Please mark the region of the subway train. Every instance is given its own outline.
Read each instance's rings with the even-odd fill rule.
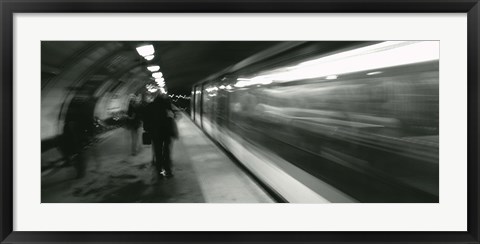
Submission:
[[[265,186],[284,202],[299,203],[439,203],[439,41],[331,41],[325,42],[285,42],[250,57],[195,84],[192,89],[191,118],[206,134],[232,155]]]

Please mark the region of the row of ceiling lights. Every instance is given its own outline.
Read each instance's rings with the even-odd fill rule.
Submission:
[[[179,99],[179,98],[186,99],[190,99],[190,96],[183,95],[179,95],[171,94],[169,96],[170,98],[174,98]]]
[[[158,65],[151,65],[146,68],[151,72],[152,72],[152,77],[155,78],[155,81],[158,87],[163,93],[167,93],[165,91],[165,80],[164,80],[162,72],[158,71],[160,70],[160,66]],[[154,57],[154,55],[155,51],[153,45],[149,44],[141,46],[140,46],[136,48],[137,51],[140,56],[144,57],[147,61],[151,61]],[[150,92],[154,92],[158,90],[155,88],[151,88],[151,86],[146,87]]]

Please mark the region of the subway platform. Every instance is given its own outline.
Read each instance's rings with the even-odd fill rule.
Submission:
[[[84,178],[76,179],[76,171],[72,166],[60,167],[55,167],[42,171],[42,203],[269,203],[275,201],[265,190],[207,137],[185,114],[181,114],[177,120],[179,138],[174,141],[172,146],[173,178],[158,177],[154,172],[154,167],[151,163],[152,159],[152,150],[150,145],[139,145],[140,150],[137,155],[131,155],[130,147],[131,143],[130,132],[123,127],[115,129],[105,133],[98,138],[97,142],[86,149],[85,160],[87,169]]]

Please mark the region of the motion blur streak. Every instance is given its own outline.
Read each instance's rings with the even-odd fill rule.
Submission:
[[[438,202],[439,196],[438,180],[439,176],[438,151],[439,125],[439,41],[388,41],[377,43],[371,42],[360,45],[355,43],[328,53],[316,52],[321,49],[322,42],[311,42],[277,54],[274,58],[253,63],[248,67],[233,71],[226,76],[220,74],[218,79],[208,80],[196,85],[193,91],[192,109],[194,121],[228,150],[240,151],[231,146],[231,138],[239,137],[258,151],[276,155],[292,165],[283,169],[290,177],[304,184],[308,188],[322,195],[322,189],[315,188],[308,177],[324,182],[359,202]],[[258,172],[258,177],[266,182],[273,182],[266,172]],[[270,185],[275,189],[288,189],[288,185]],[[256,173],[255,166],[249,164],[252,171]],[[309,174],[297,174],[298,170]],[[334,202],[339,200],[327,199]]]
[[[435,60],[439,60],[439,47],[438,42],[386,42],[336,54],[301,63],[292,67],[288,67],[268,72],[266,74],[247,79],[240,79],[235,86],[242,87],[249,85],[264,84],[268,84],[272,82],[284,82],[304,79],[319,78],[325,76],[325,78],[334,77],[344,74],[368,70],[384,68]]]

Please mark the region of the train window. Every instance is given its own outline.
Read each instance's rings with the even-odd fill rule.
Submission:
[[[229,113],[228,109],[229,88],[231,87],[228,82],[224,80],[224,81],[218,84],[218,90],[216,98],[216,102],[217,106],[216,111],[216,122],[218,126],[223,127],[228,127],[228,119]]]
[[[212,134],[213,129],[215,121],[215,97],[217,96],[218,88],[215,84],[210,83],[210,84],[204,86],[204,88],[202,92],[202,125],[204,129],[205,129],[207,133]]]

